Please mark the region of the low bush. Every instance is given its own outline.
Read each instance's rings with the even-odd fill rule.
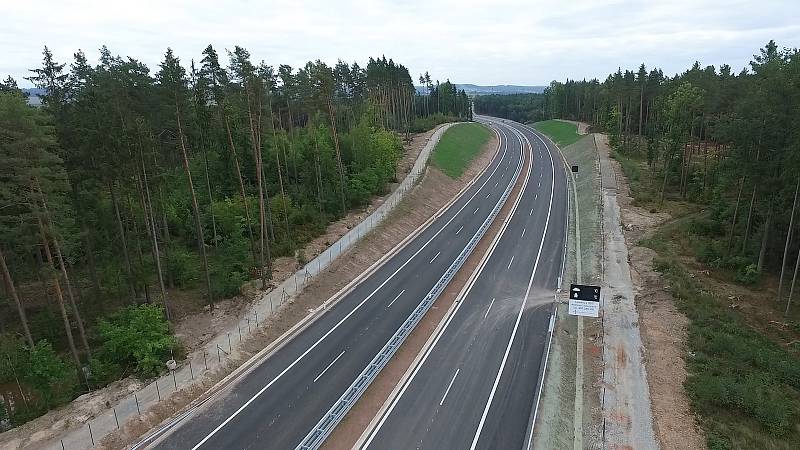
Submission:
[[[161,306],[145,304],[137,306],[131,306],[120,310],[99,322],[98,327],[99,334],[102,344],[99,354],[99,359],[110,368],[112,364],[118,365],[124,374],[133,373],[142,378],[152,377],[162,372],[166,361],[170,358],[172,350],[176,347],[177,341],[171,334]]]

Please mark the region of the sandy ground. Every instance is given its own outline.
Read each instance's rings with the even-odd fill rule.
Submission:
[[[685,359],[687,319],[674,306],[672,296],[667,292],[661,275],[653,270],[652,262],[655,255],[653,250],[635,245],[671,217],[664,213],[651,213],[644,209],[633,206],[628,184],[616,160],[608,160],[616,173],[617,197],[621,213],[621,222],[629,252],[629,259],[642,340],[645,347],[647,374],[655,434],[662,449],[701,449],[706,447],[702,433],[692,412],[683,385],[687,375]],[[598,145],[607,148],[607,142],[598,135]]]
[[[351,449],[386,402],[393,390],[401,380],[419,353],[424,350],[426,343],[451,309],[458,295],[479,263],[502,224],[498,217],[493,223],[467,260],[441,295],[399,349],[395,355],[340,424],[336,428],[323,446],[323,450],[340,450]],[[497,148],[497,138],[492,138],[485,146],[480,156],[476,158],[458,181],[457,185],[459,189],[488,166]],[[520,181],[497,217],[506,215],[511,208],[514,198],[521,186]],[[452,191],[450,198],[456,193]],[[519,180],[525,178],[520,175]]]
[[[209,377],[200,387],[177,393],[128,426],[123,426],[121,439],[116,431],[109,438],[110,448],[117,448],[136,438],[198,396],[231,371],[274,340],[358,275],[417,226],[405,226],[397,222],[422,223],[429,215],[428,210],[434,211],[447,200],[435,203],[452,192],[457,192],[462,182],[450,179],[434,169],[430,169],[417,190],[427,189],[425,197],[417,195],[404,204],[399,205],[390,221],[368,236],[347,254],[335,261],[333,265],[311,283],[300,296],[269,320],[269,324],[256,333],[225,367]],[[140,389],[145,383],[133,378],[126,378],[75,399],[71,403],[20,426],[0,434],[0,449],[32,448],[50,440],[65,430],[86,422],[104,412],[121,399]],[[213,312],[198,305],[188,294],[174,299],[173,306],[185,306],[185,310],[197,312],[183,315],[175,326],[175,333],[187,352],[200,348],[218,333],[235,325],[258,292],[254,283],[243,286],[241,296],[216,302]],[[374,198],[369,207],[349,214],[344,218],[329,225],[325,233],[312,241],[303,250],[307,259],[311,259],[341,237],[383,203],[387,196]],[[398,165],[398,179],[402,180],[409,171],[435,129],[414,136],[405,146],[406,152]],[[296,258],[285,257],[274,260],[273,284],[290,277],[298,265]],[[389,186],[386,192],[391,192],[395,186]]]

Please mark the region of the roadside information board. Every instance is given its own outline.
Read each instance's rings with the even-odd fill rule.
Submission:
[[[591,317],[598,317],[600,305],[600,293],[601,287],[590,285],[570,284],[570,291],[568,313],[572,315]]]

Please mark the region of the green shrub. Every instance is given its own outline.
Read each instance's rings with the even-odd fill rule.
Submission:
[[[157,375],[164,369],[164,364],[170,357],[171,352],[176,346],[176,340],[171,334],[161,306],[144,304],[137,306],[132,306],[122,309],[100,321],[97,326],[102,344],[98,357],[107,365],[116,364],[122,368],[123,374],[132,372],[141,377],[145,378]]]
[[[22,368],[20,375],[25,384],[36,391],[39,397],[44,404],[45,409],[69,400],[76,385],[76,373],[74,368],[59,357],[49,342],[43,340],[38,342],[30,349],[27,360]]]
[[[178,287],[190,287],[197,283],[201,277],[201,264],[199,256],[194,252],[178,245],[171,245],[167,252],[165,252],[164,265],[164,269],[166,273]]]
[[[757,283],[761,277],[756,264],[748,264],[748,265],[738,270],[735,277],[736,281],[742,284],[748,285],[752,285]]]

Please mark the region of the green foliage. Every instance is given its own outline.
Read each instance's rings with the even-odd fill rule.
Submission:
[[[116,364],[123,368],[123,372],[128,373],[132,372],[141,377],[145,378],[157,375],[163,371],[165,362],[169,359],[171,352],[177,345],[176,339],[170,334],[169,325],[165,319],[163,310],[161,306],[143,304],[139,306],[130,306],[120,310],[98,323],[98,332],[102,345],[99,354],[102,361],[106,364]]]
[[[655,267],[667,277],[678,306],[690,320],[688,345],[692,356],[688,361],[689,375],[686,382],[686,389],[694,407],[701,415],[703,424],[709,432],[709,446],[715,448],[788,448],[800,438],[796,425],[800,415],[800,362],[784,349],[748,326],[737,311],[730,309],[700,288],[675,259],[660,257],[655,260]]]
[[[739,269],[736,274],[736,281],[745,285],[751,285],[755,284],[759,281],[760,275],[756,264],[747,264],[747,265]]]
[[[409,131],[413,133],[420,133],[432,129],[441,124],[451,122],[456,122],[462,120],[460,118],[452,116],[448,116],[438,113],[430,115],[418,117],[412,122]]]
[[[483,95],[476,96],[474,99],[475,109],[483,114],[510,119],[522,123],[538,122],[548,118],[545,106],[545,102],[546,98],[544,94],[539,94],[530,93],[526,94],[521,94],[503,95],[499,94]]]
[[[547,135],[558,145],[563,148],[579,140],[581,137],[577,132],[577,127],[575,124],[558,120],[546,120],[548,121],[538,122],[533,125],[538,130]]]
[[[49,342],[43,340],[36,343],[29,352],[26,366],[23,367],[24,371],[22,377],[26,384],[36,391],[44,403],[45,408],[62,403],[70,398],[75,382],[75,370],[66,363],[57,355]]]
[[[446,131],[437,144],[431,156],[432,164],[440,169],[447,175],[454,179],[460,177],[471,160],[478,155],[490,138],[492,133],[484,126],[476,123],[454,125]]]

